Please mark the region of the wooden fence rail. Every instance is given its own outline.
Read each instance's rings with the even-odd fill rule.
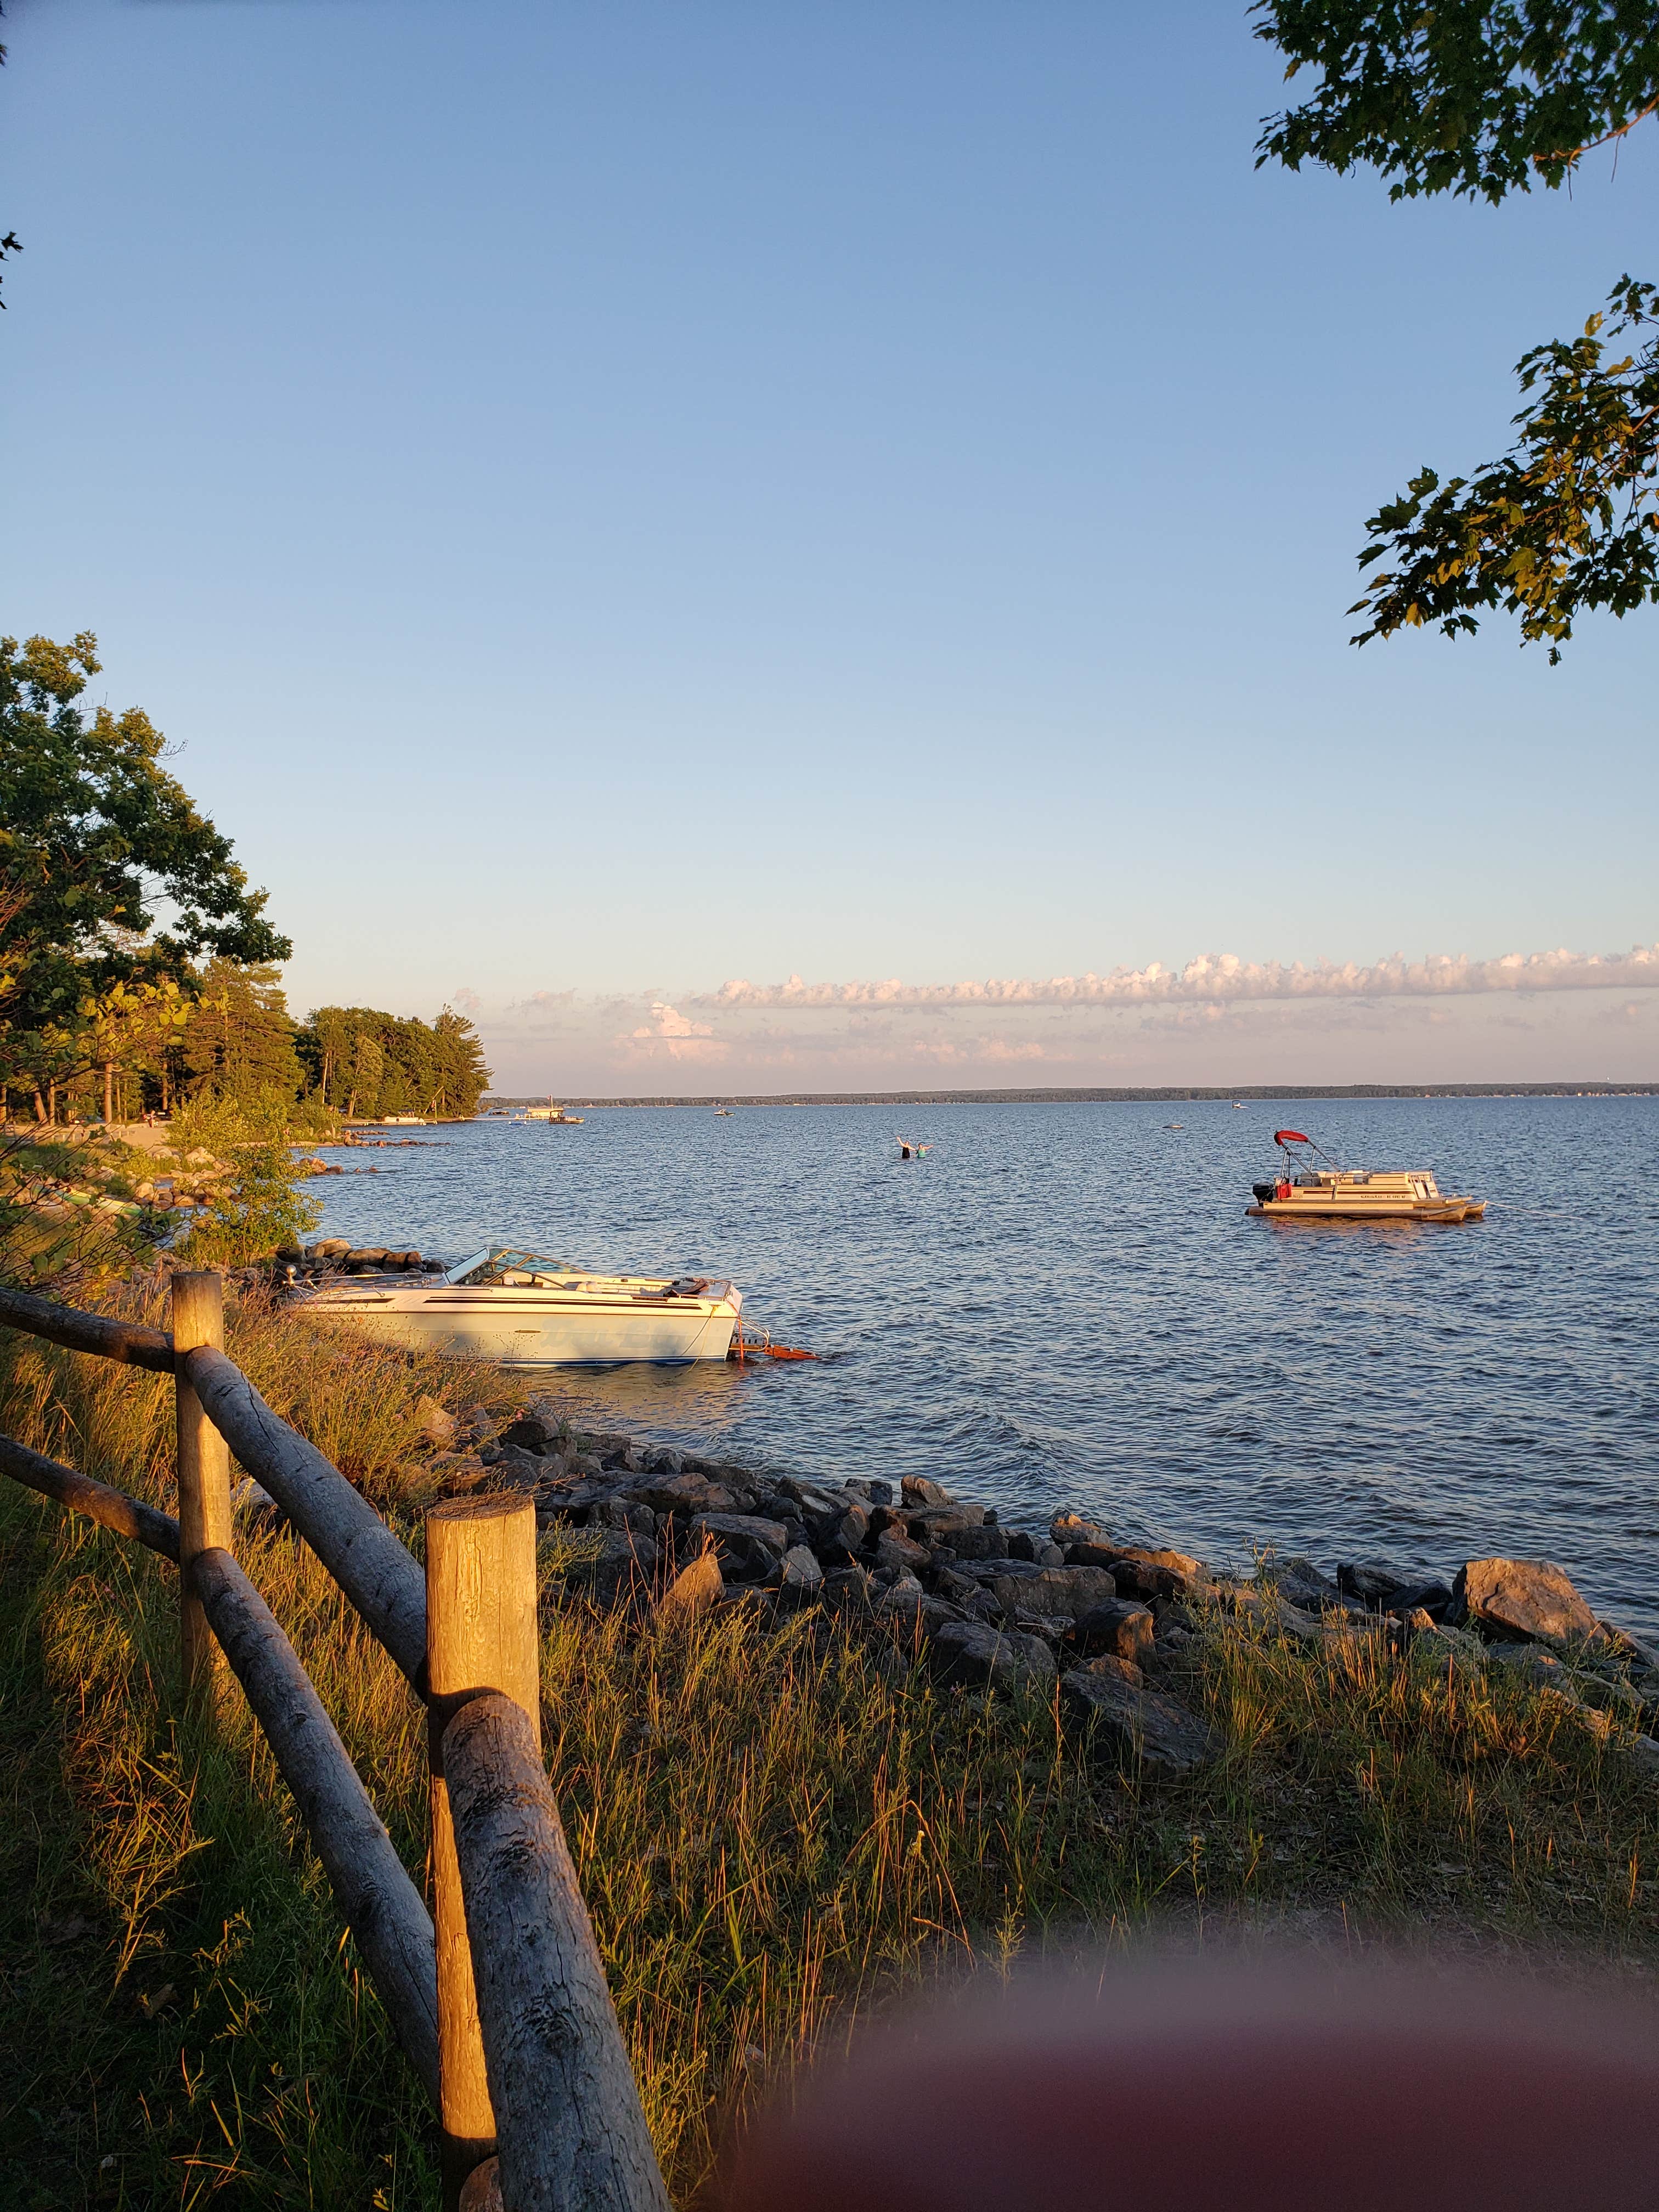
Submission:
[[[327,1569],[380,1642],[418,1692],[423,1693],[426,1661],[426,1590],[422,1568],[373,1507],[321,1453],[279,1418],[223,1352],[204,1347],[182,1355],[180,1370],[242,1466],[262,1484]]]
[[[179,1565],[181,1684],[201,1725],[211,1724],[220,1653],[242,1687],[295,1802],[402,2049],[438,2111],[445,2205],[517,2212],[667,2212],[667,2199],[542,1759],[534,1508],[519,1495],[447,1501],[427,1515],[425,1569],[329,1460],[276,1415],[222,1350],[219,1278],[181,1273],[173,1278],[173,1333],[138,1328],[0,1287],[0,1326],[175,1378],[180,1513],[174,1517],[0,1435],[0,1473]],[[228,1451],[273,1497],[428,1706],[435,1927],[297,1654],[233,1554],[228,1502]]]
[[[179,1534],[178,1520],[96,1480],[37,1453],[0,1433],[0,1472],[118,1534],[140,1542],[178,1565],[179,1553]]]

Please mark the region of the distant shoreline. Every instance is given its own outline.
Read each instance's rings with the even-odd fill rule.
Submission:
[[[556,1097],[554,1103],[604,1108],[731,1108],[791,1105],[915,1105],[1102,1103],[1254,1102],[1273,1100],[1601,1097],[1659,1097],[1659,1084],[1586,1081],[1551,1083],[1239,1086],[1230,1088],[1183,1086],[966,1090],[946,1089],[833,1093],[796,1092],[761,1095],[725,1093],[694,1096],[646,1095],[605,1097],[576,1091]],[[480,1111],[548,1104],[549,1093],[524,1097],[488,1093],[480,1101]]]

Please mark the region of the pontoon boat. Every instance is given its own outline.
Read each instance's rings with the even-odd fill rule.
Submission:
[[[1254,1215],[1309,1221],[1348,1219],[1460,1223],[1482,1218],[1486,1200],[1439,1193],[1434,1176],[1425,1170],[1361,1171],[1340,1169],[1304,1133],[1283,1128],[1273,1133],[1284,1158],[1280,1172],[1273,1181],[1255,1182],[1252,1188],[1256,1203],[1246,1211]]]

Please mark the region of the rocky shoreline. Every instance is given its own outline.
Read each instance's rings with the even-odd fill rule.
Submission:
[[[1514,1668],[1594,1737],[1616,1741],[1659,1773],[1659,1654],[1596,1617],[1563,1571],[1547,1561],[1470,1559],[1445,1579],[1380,1560],[1340,1561],[1331,1576],[1302,1558],[1269,1563],[1248,1578],[1218,1572],[1185,1553],[1119,1540],[1098,1522],[1068,1509],[1037,1532],[1004,1524],[997,1512],[920,1477],[826,1483],[765,1474],[611,1433],[577,1434],[544,1401],[505,1421],[479,1407],[455,1417],[428,1398],[420,1409],[433,1455],[426,1474],[445,1495],[510,1487],[533,1498],[540,1528],[562,1534],[566,1589],[588,1602],[647,1613],[740,1605],[769,1620],[810,1608],[896,1632],[947,1683],[1053,1694],[1113,1753],[1152,1776],[1192,1773],[1221,1750],[1212,1727],[1174,1691],[1218,1626],[1316,1650],[1333,1638],[1373,1637],[1388,1650],[1458,1671]]]

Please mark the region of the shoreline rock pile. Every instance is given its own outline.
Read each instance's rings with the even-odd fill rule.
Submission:
[[[443,1273],[443,1261],[424,1258],[417,1249],[392,1249],[381,1247],[356,1248],[346,1238],[324,1239],[303,1247],[283,1247],[275,1256],[298,1279],[318,1280],[342,1273],[358,1275]]]
[[[1120,1540],[1085,1515],[1062,1510],[1040,1534],[1004,1524],[998,1513],[921,1478],[817,1482],[763,1474],[612,1434],[577,1437],[553,1414],[529,1411],[504,1425],[480,1411],[459,1421],[428,1401],[428,1433],[446,1491],[511,1487],[533,1497],[541,1527],[591,1530],[595,1547],[571,1582],[603,1607],[745,1604],[769,1616],[812,1604],[890,1626],[915,1644],[944,1681],[1007,1690],[1055,1688],[1074,1721],[1095,1725],[1097,1741],[1156,1776],[1190,1773],[1219,1753],[1212,1731],[1168,1686],[1181,1657],[1218,1616],[1310,1645],[1364,1628],[1400,1648],[1423,1641],[1455,1665],[1506,1664],[1564,1699],[1593,1734],[1607,1735],[1617,1719],[1659,1769],[1659,1656],[1597,1619],[1561,1570],[1545,1561],[1470,1560],[1451,1581],[1381,1561],[1344,1562],[1333,1578],[1302,1559],[1272,1565],[1248,1579],[1221,1574],[1182,1552]]]

